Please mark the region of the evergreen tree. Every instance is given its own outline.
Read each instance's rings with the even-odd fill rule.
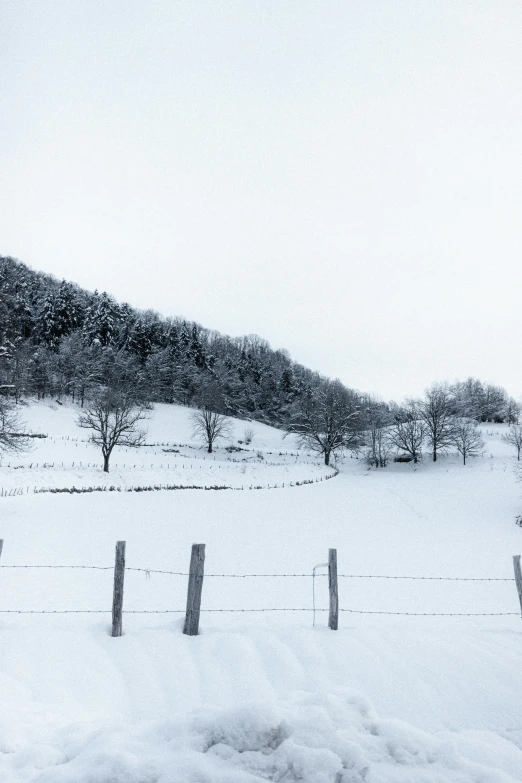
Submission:
[[[95,290],[92,302],[86,313],[84,325],[83,329],[84,335],[89,344],[96,342],[104,348],[112,344],[118,332],[119,318],[119,309],[115,301],[104,291],[101,295]]]
[[[138,319],[135,323],[130,333],[127,345],[128,349],[138,357],[143,363],[152,352],[152,343],[150,331],[144,323],[142,319]]]
[[[204,369],[206,366],[206,359],[204,350],[200,340],[198,326],[194,324],[191,331],[188,354],[198,369]]]

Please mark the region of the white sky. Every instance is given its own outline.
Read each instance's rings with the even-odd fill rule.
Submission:
[[[472,376],[503,385],[517,397],[522,391],[518,340],[521,320],[522,94],[522,4],[517,0],[460,1],[280,0],[48,1],[0,0],[2,43],[0,50],[0,252],[91,289],[105,290],[136,306],[182,316],[232,335],[257,333],[310,367],[386,398],[420,393],[431,381]]]

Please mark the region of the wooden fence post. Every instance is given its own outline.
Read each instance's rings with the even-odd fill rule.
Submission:
[[[187,600],[186,614],[183,633],[187,635],[198,635],[201,600],[204,572],[205,548],[205,544],[192,544]]]
[[[3,539],[0,539],[0,557],[1,557],[3,546]]]
[[[115,561],[113,599],[112,614],[112,637],[118,637],[122,635],[122,622],[123,600],[125,562],[125,555],[126,541],[119,541],[116,544]]]
[[[328,565],[329,585],[329,628],[333,630],[338,630],[338,616],[339,612],[338,597],[337,559],[337,549],[329,549]]]
[[[521,562],[520,564],[521,558],[520,554],[515,556],[513,556],[513,560],[515,579],[518,594],[521,610],[522,613],[522,579]]]

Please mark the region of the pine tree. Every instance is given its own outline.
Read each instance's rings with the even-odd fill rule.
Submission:
[[[113,299],[105,291],[101,295],[95,290],[92,302],[86,313],[84,325],[84,335],[89,344],[95,342],[99,343],[102,347],[106,347],[112,344],[117,334],[119,321],[119,308]]]
[[[143,363],[152,352],[152,342],[149,330],[141,319],[138,319],[135,323],[130,334],[127,345],[128,349],[138,357]]]
[[[206,359],[204,350],[200,340],[198,327],[194,323],[191,333],[188,354],[198,369],[202,369],[206,368]]]

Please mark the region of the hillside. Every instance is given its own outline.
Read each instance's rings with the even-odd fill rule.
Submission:
[[[139,398],[162,403],[193,404],[204,386],[209,385],[219,392],[219,403],[225,412],[278,425],[287,418],[289,408],[296,399],[318,386],[323,380],[319,374],[291,360],[287,351],[271,349],[267,341],[255,335],[232,338],[179,316],[163,317],[153,311],[140,311],[102,291],[89,292],[68,281],[59,281],[12,258],[0,256],[0,390],[6,390],[17,399],[29,395],[45,398],[83,400],[93,395],[100,386],[113,383],[116,377]]]
[[[153,486],[214,487],[233,489],[269,488],[297,482],[323,480],[334,475],[334,471],[312,461],[312,456],[300,454],[293,438],[283,438],[284,433],[261,423],[234,419],[230,437],[210,455],[193,434],[189,410],[177,405],[157,405],[154,413],[144,423],[147,430],[147,443],[138,449],[117,448],[111,463],[110,474],[101,472],[100,450],[89,442],[90,432],[76,427],[77,406],[44,401],[20,408],[31,433],[48,437],[33,439],[30,453],[5,459],[0,485],[0,493],[24,494],[62,489],[100,489],[137,490]],[[253,433],[252,443],[248,445],[244,442],[246,428]]]
[[[258,483],[266,489],[235,491],[94,492],[90,494],[34,494],[32,487],[101,485],[104,477],[84,433],[74,426],[75,407],[43,402],[24,407],[24,416],[33,432],[44,434],[31,454],[0,467],[0,486],[29,488],[29,494],[0,498],[2,553],[0,564],[0,779],[13,783],[252,783],[260,780],[353,783],[510,783],[522,779],[521,658],[520,610],[512,573],[512,555],[521,552],[521,529],[513,523],[521,502],[514,454],[500,439],[508,425],[481,425],[486,454],[463,467],[457,456],[369,471],[360,459],[344,458],[334,479],[296,486],[297,481],[320,479],[332,472],[265,424],[236,421],[232,443],[250,450],[228,453],[222,444],[211,461],[191,435],[187,408],[157,405],[150,419],[148,442],[161,444],[115,454],[108,480],[123,487],[165,482],[170,474],[186,485],[217,470],[230,487]],[[192,542],[207,544],[201,635],[190,639],[181,633],[187,578],[158,571],[187,572]],[[317,618],[312,628],[312,567],[325,561],[329,546],[338,548],[341,616],[339,632],[326,628],[327,591],[323,568],[316,580]],[[122,538],[127,541],[123,638],[109,636],[114,543]],[[496,616],[399,616],[395,613],[491,613]],[[11,611],[71,610],[89,613],[52,615],[18,614]],[[255,429],[251,445],[238,444],[247,425]],[[439,577],[443,580],[366,578],[360,576]],[[72,568],[17,568],[25,566],[95,566],[107,570]],[[229,577],[225,574],[304,575]],[[445,581],[451,577],[496,581]]]

